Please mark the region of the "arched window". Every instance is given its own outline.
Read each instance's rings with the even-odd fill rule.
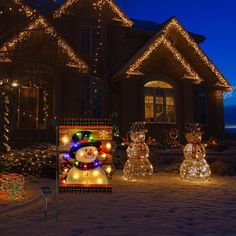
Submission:
[[[145,120],[148,122],[169,123],[175,123],[175,108],[174,89],[169,83],[162,81],[150,81],[144,85],[145,108]]]

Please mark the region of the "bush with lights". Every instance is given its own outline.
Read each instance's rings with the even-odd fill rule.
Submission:
[[[21,150],[13,150],[7,153],[0,156],[0,172],[4,172],[15,173],[21,174],[25,176],[37,176],[55,178],[56,162],[56,146],[48,144],[38,144]]]

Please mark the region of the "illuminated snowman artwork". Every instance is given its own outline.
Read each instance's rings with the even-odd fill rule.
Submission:
[[[76,134],[72,137],[74,144],[71,149],[69,153],[70,157],[75,159],[74,165],[69,171],[66,178],[66,184],[72,184],[93,185],[97,185],[108,184],[108,180],[106,175],[104,171],[101,167],[100,161],[98,159],[98,153],[101,147],[101,142],[92,140],[93,138],[92,133],[88,131],[83,131]]]
[[[199,124],[192,124],[187,126],[187,131],[185,135],[186,138],[188,142],[185,146],[183,150],[184,155],[185,159],[182,163],[180,169],[180,175],[181,179],[195,181],[204,181],[209,180],[211,173],[210,167],[205,159],[206,155],[206,151],[204,146],[201,142],[202,136],[202,132],[200,127]]]
[[[149,148],[147,144],[145,142],[145,132],[144,127],[145,123],[143,122],[137,122],[132,125],[130,134],[131,142],[128,147],[126,151],[128,156],[128,160],[126,162],[123,170],[124,176],[125,179],[129,181],[135,181],[139,180],[152,176],[153,172],[153,167],[149,160],[148,161],[149,153]]]

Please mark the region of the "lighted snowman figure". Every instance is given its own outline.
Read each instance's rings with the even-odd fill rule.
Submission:
[[[143,122],[134,122],[136,123],[132,124],[130,135],[131,141],[126,151],[128,156],[128,159],[125,164],[123,171],[125,180],[131,181],[136,181],[147,178],[147,177],[151,177],[153,173],[153,167],[149,160],[148,161],[149,153],[149,148],[147,144],[145,142],[145,131],[144,127],[145,123]]]
[[[206,151],[204,146],[201,142],[202,136],[202,132],[200,127],[199,124],[191,124],[186,127],[187,131],[185,135],[186,138],[188,142],[185,146],[183,150],[185,159],[182,163],[180,169],[180,173],[181,179],[196,181],[204,181],[209,179],[211,174],[211,171],[209,166],[206,160],[205,159],[206,155]]]
[[[82,131],[77,133],[72,137],[74,144],[71,149],[69,153],[70,157],[75,159],[75,165],[70,170],[67,175],[66,184],[81,184],[86,185],[95,184],[100,185],[104,184],[108,184],[108,180],[106,175],[104,171],[101,167],[101,165],[98,159],[98,153],[101,147],[101,142],[92,140],[94,139],[92,133],[88,131]]]

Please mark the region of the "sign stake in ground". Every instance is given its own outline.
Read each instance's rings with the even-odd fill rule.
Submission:
[[[52,193],[51,189],[47,186],[43,186],[45,187],[41,187],[41,193],[42,195],[45,199],[45,211],[44,209],[45,216],[45,220],[47,217],[47,207],[48,209],[47,205],[48,201],[46,200],[48,200],[48,196]]]

